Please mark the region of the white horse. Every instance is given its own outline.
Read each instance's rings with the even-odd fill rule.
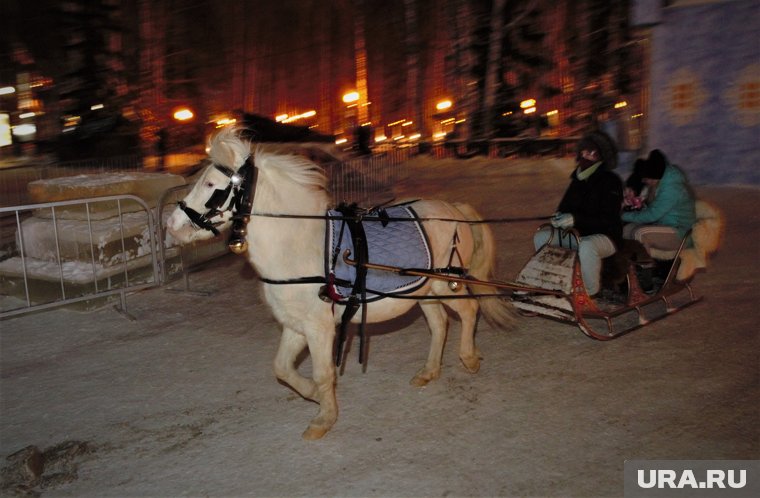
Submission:
[[[231,223],[231,212],[224,210],[231,198],[221,199],[231,182],[231,173],[240,169],[250,155],[257,170],[253,194],[252,215],[247,225],[247,256],[263,281],[280,281],[325,273],[325,215],[331,201],[322,169],[303,157],[267,152],[240,139],[238,130],[228,127],[211,139],[209,156],[213,164],[204,171],[189,194],[168,219],[167,227],[172,236],[182,243],[212,237],[211,224],[222,228]],[[305,398],[319,403],[319,412],[302,435],[306,439],[320,439],[336,422],[338,414],[336,395],[336,369],[333,352],[336,327],[342,314],[343,305],[324,302],[318,295],[320,283],[285,285],[262,283],[265,299],[282,328],[281,341],[274,360],[274,374]],[[442,354],[447,332],[447,314],[444,305],[455,312],[461,320],[460,360],[468,372],[475,373],[479,370],[481,356],[473,341],[479,308],[489,322],[500,328],[512,326],[514,315],[509,301],[495,297],[444,299],[449,296],[494,292],[492,289],[468,284],[463,288],[452,290],[446,281],[429,279],[410,296],[427,296],[426,300],[401,299],[388,297],[365,304],[367,324],[393,319],[419,303],[430,328],[431,344],[427,360],[410,382],[418,387],[440,377]],[[444,267],[450,260],[454,243],[458,257],[469,276],[482,281],[491,277],[495,253],[493,236],[487,225],[467,222],[481,219],[470,205],[420,199],[412,204],[427,233],[434,268]],[[312,378],[298,373],[296,361],[303,348],[308,348],[312,361]],[[200,221],[190,219],[186,213],[207,215]],[[293,217],[270,217],[259,214],[297,215]],[[215,194],[218,201],[209,209],[209,201]],[[351,321],[360,321],[360,312]],[[209,229],[198,228],[205,223]]]

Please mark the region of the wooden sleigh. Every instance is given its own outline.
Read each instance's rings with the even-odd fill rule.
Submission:
[[[624,292],[602,292],[594,297],[590,297],[583,283],[577,251],[568,247],[558,247],[546,245],[539,249],[518,274],[516,283],[532,289],[528,291],[516,291],[511,295],[514,306],[524,314],[531,316],[540,316],[568,323],[577,324],[586,335],[597,340],[609,340],[638,329],[645,325],[668,316],[700,301],[702,297],[696,295],[689,281],[676,279],[681,255],[687,244],[690,233],[682,239],[679,249],[669,258],[672,262],[663,281],[652,290],[645,292],[639,282],[636,261],[630,260],[626,261]],[[569,236],[578,238],[578,234],[571,230]]]

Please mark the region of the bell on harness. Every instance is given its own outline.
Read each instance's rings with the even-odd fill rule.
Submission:
[[[247,230],[244,223],[241,223],[239,227],[236,219],[232,229],[232,234],[228,243],[229,250],[235,254],[240,255],[245,253],[248,248],[248,243],[246,239],[247,235]]]
[[[253,163],[253,159],[250,155],[245,164],[236,173],[232,175],[230,185],[235,187],[235,197],[232,202],[236,211],[233,221],[230,238],[228,244],[229,251],[239,255],[243,254],[248,250],[247,233],[247,225],[250,220],[250,216],[253,200],[253,190],[255,187],[257,171]]]

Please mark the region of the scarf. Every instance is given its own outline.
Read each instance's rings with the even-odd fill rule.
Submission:
[[[576,176],[579,180],[584,181],[588,179],[599,167],[603,163],[600,161],[591,166],[584,170],[579,167],[576,171]]]

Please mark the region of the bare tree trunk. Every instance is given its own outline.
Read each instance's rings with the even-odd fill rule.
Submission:
[[[471,140],[472,121],[475,111],[475,86],[472,81],[471,71],[474,61],[470,50],[471,42],[471,36],[474,22],[471,8],[465,0],[448,0],[447,14],[452,28],[452,33],[454,52],[453,70],[451,76],[455,93],[457,116],[466,119],[460,124],[455,129],[460,134],[459,138]]]
[[[318,8],[316,11],[317,26],[316,33],[316,41],[320,51],[318,66],[318,72],[320,112],[317,116],[318,132],[325,134],[332,134],[335,128],[333,120],[334,96],[331,91],[332,83],[331,65],[332,63],[332,48],[330,36],[331,30],[330,22],[331,12],[329,8]]]
[[[145,155],[152,154],[158,130],[167,125],[164,121],[166,112],[166,83],[164,78],[165,52],[165,7],[146,0],[141,0],[138,6],[140,18],[139,34],[140,52],[140,61],[139,65],[140,79],[139,86],[140,90],[139,105],[141,109],[141,144]]]
[[[357,102],[357,125],[361,126],[369,122],[368,101],[367,66],[367,56],[364,29],[364,18],[365,12],[363,0],[357,0],[354,21],[355,34],[354,38],[354,42],[356,65],[356,90],[360,96]]]
[[[414,0],[404,0],[406,37],[407,88],[407,108],[412,121],[414,122],[414,127],[421,132],[423,128],[421,106],[421,95],[419,91],[419,46],[417,14],[417,2]]]
[[[501,77],[500,73],[501,69],[502,48],[504,20],[504,12],[506,4],[506,0],[494,0],[492,10],[490,28],[489,43],[483,104],[483,130],[484,138],[490,138],[493,133],[493,122],[496,97]]]

